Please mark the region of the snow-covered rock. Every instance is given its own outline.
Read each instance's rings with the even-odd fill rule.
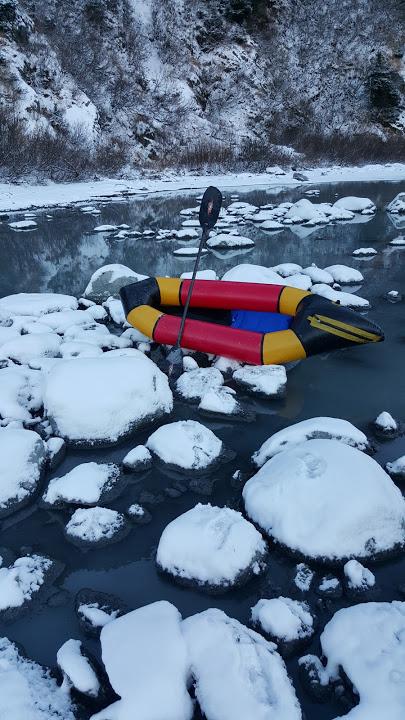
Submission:
[[[394,419],[390,413],[386,411],[382,411],[376,418],[373,423],[373,428],[377,435],[384,437],[390,438],[394,437],[399,434],[400,430],[399,423]]]
[[[394,214],[401,214],[405,213],[405,193],[401,192],[388,204],[387,209],[388,212]]]
[[[60,353],[61,338],[55,333],[50,332],[46,333],[41,333],[21,335],[14,339],[4,343],[0,349],[0,357],[10,359],[20,364],[28,364],[33,358],[50,357],[57,357]]]
[[[66,445],[65,441],[61,438],[55,437],[51,437],[46,441],[47,461],[50,471],[54,470],[63,460],[65,456],[66,452]]]
[[[65,528],[65,534],[68,540],[79,547],[100,547],[122,539],[129,532],[129,526],[124,516],[119,511],[97,506],[88,508],[81,508],[75,511],[67,524]]]
[[[198,253],[198,247],[180,247],[182,248],[175,249],[173,252],[174,255],[179,256],[195,257]],[[202,249],[202,254],[207,254],[208,250],[205,248]]]
[[[17,420],[24,422],[29,422],[35,413],[40,410],[42,403],[42,378],[41,374],[24,367],[12,366],[14,367],[6,367],[0,370],[0,419]]]
[[[331,285],[334,281],[334,280],[331,274],[325,270],[317,267],[316,265],[311,265],[306,268],[302,269],[302,274],[307,275],[311,279],[312,283],[317,284],[321,283],[322,284]]]
[[[209,591],[226,591],[244,583],[264,569],[263,561],[267,551],[266,544],[259,532],[238,512],[227,507],[221,508],[209,505],[199,504],[169,523],[163,532],[158,545],[156,560],[158,567],[169,574],[180,583],[196,585]]]
[[[297,423],[282,429],[271,436],[262,445],[253,455],[252,460],[259,468],[272,457],[283,450],[289,449],[307,440],[320,438],[337,440],[360,450],[364,451],[369,449],[369,443],[365,434],[349,422],[342,419],[326,417],[315,417]]]
[[[341,667],[355,689],[359,699],[359,704],[345,716],[351,720],[380,720],[384,717],[394,720],[402,720],[404,711],[405,695],[403,679],[405,646],[405,602],[379,603],[370,602],[357,605],[339,610],[327,624],[320,638],[323,654],[327,659],[326,673],[332,681],[339,680]]]
[[[206,270],[201,270],[197,271],[196,276],[197,279],[208,280],[217,280],[218,278],[217,274],[214,270],[208,269],[204,269]],[[194,272],[190,271],[189,272],[185,272],[180,275],[180,279],[191,279]]]
[[[224,382],[222,374],[217,368],[196,368],[183,373],[176,382],[176,390],[182,398],[192,401],[200,401],[205,394],[211,390],[216,390],[222,386]]]
[[[249,264],[240,264],[230,269],[223,275],[222,280],[226,281],[241,282],[246,282],[270,284],[285,284],[282,277],[272,269],[257,265]]]
[[[131,356],[123,357],[117,356],[111,357],[112,353],[107,353],[101,358],[68,360],[61,362],[48,374],[44,394],[44,406],[55,433],[70,442],[85,445],[114,443],[131,433],[136,429],[172,411],[173,400],[166,376],[159,370],[155,364],[142,353],[133,349]]]
[[[110,264],[101,267],[93,273],[87,286],[84,292],[84,297],[98,303],[104,302],[111,296],[118,296],[120,290],[124,285],[137,282],[146,278],[147,276],[137,273],[125,265],[117,264]]]
[[[302,592],[307,592],[309,591],[314,577],[314,573],[309,566],[304,563],[299,563],[296,567],[296,573],[294,579],[294,585]]]
[[[330,300],[335,303],[346,307],[360,309],[366,309],[370,308],[370,302],[366,299],[354,294],[336,290],[323,283],[319,283],[312,285],[311,292],[319,295]]]
[[[390,241],[389,245],[391,246],[398,247],[405,247],[405,236],[401,236],[403,235],[399,236]]]
[[[126,323],[126,319],[125,314],[121,300],[110,296],[103,304],[103,308],[105,308],[108,313],[109,317],[113,323],[117,325],[123,327]]]
[[[126,613],[128,610],[121,600],[113,595],[84,588],[77,593],[75,600],[75,611],[79,624],[81,630],[87,635],[91,637],[98,637],[102,628],[108,623]]]
[[[317,594],[323,597],[330,599],[336,599],[342,597],[342,586],[340,580],[329,573],[328,575],[324,576],[321,581],[316,590]]]
[[[243,216],[256,213],[258,211],[258,207],[246,202],[238,201],[231,203],[227,208],[227,212],[233,215],[239,216]]]
[[[296,263],[286,262],[287,263],[282,263],[272,267],[272,270],[284,278],[301,273],[302,271],[302,266]]]
[[[49,558],[44,556],[34,554],[20,557],[9,567],[0,567],[0,620],[12,620],[26,608],[60,573],[63,567]]]
[[[405,539],[405,501],[399,490],[378,463],[362,452],[336,440],[313,439],[278,453],[264,464],[256,475],[247,482],[242,492],[248,516],[268,534],[281,544],[306,557],[343,561],[354,556],[358,558],[372,557],[395,550],[403,546]]]
[[[227,417],[237,419],[254,420],[254,415],[250,412],[245,410],[241,405],[236,398],[236,391],[228,387],[223,386],[216,389],[209,390],[203,395],[198,408],[200,413],[205,416],[218,418]]]
[[[12,319],[15,316],[29,316],[38,318],[45,314],[65,310],[74,310],[78,308],[78,303],[75,297],[67,295],[51,293],[20,293],[4,297],[0,299],[0,318]]]
[[[82,694],[91,698],[98,698],[100,691],[100,683],[96,673],[89,661],[88,657],[83,653],[81,640],[69,639],[61,646],[57,652],[57,664],[63,675],[64,679],[64,690],[73,688]]]
[[[209,720],[280,720],[301,720],[301,710],[283,661],[277,652],[274,644],[217,609],[210,609],[184,620],[182,626],[188,649],[191,666],[191,672],[195,682],[195,693],[203,715]]]
[[[239,387],[255,395],[268,398],[283,398],[286,392],[287,378],[285,367],[280,365],[268,365],[266,366],[245,366],[236,370],[232,376],[234,381]]]
[[[367,590],[375,585],[375,578],[374,574],[355,559],[352,559],[345,564],[343,569],[347,582],[348,587],[350,590],[361,591]]]
[[[71,505],[89,506],[96,505],[100,502],[108,502],[118,494],[117,486],[120,475],[118,466],[111,463],[104,463],[87,462],[78,465],[65,475],[51,480],[46,491],[43,495],[42,500],[45,505],[55,507],[65,507]]]
[[[296,648],[297,644],[310,639],[315,632],[314,623],[314,618],[307,603],[280,596],[272,599],[260,599],[251,610],[251,622],[270,639],[281,646],[285,650]]]
[[[405,480],[405,454],[392,462],[388,462],[386,465],[386,470],[394,479],[399,480]]]
[[[113,689],[121,699],[95,716],[92,720],[129,720],[133,718],[140,720],[191,720],[193,713],[193,704],[187,690],[189,667],[186,644],[181,629],[181,616],[177,609],[165,600],[138,609],[108,623],[101,631],[102,658]]]
[[[390,303],[395,304],[402,301],[402,294],[397,290],[393,290],[389,291],[384,294],[384,298],[390,302]]]
[[[10,326],[0,326],[0,350],[2,345],[6,343],[19,337],[21,333],[19,328],[14,327]],[[1,316],[0,319],[1,322]]]
[[[142,525],[147,524],[151,521],[152,518],[151,513],[138,503],[133,503],[128,507],[127,512],[127,516],[136,524]]]
[[[142,472],[150,468],[152,464],[152,457],[150,452],[146,446],[142,445],[138,445],[126,454],[122,462],[124,470],[130,472]]]
[[[223,248],[248,247],[253,247],[255,244],[253,240],[247,237],[239,235],[227,233],[219,233],[210,237],[207,242],[207,246],[211,248]]]
[[[14,230],[21,231],[32,230],[37,228],[37,224],[34,220],[30,220],[29,219],[25,220],[17,221],[9,223],[9,227]]]
[[[76,715],[69,696],[63,689],[59,688],[56,681],[48,669],[26,658],[15,643],[3,636],[0,640],[0,717],[6,720],[75,720]]]
[[[113,232],[117,230],[118,228],[116,225],[106,224],[95,227],[92,231],[92,232],[96,233]]]
[[[284,225],[276,220],[272,219],[267,219],[269,220],[265,220],[259,224],[260,229],[261,229],[265,231],[279,231],[284,229]]]
[[[148,439],[146,447],[165,464],[178,469],[190,471],[197,471],[208,470],[219,460],[223,450],[223,443],[211,430],[200,423],[192,420],[182,420],[159,427]]]
[[[38,434],[30,430],[9,428],[0,428],[0,518],[8,515],[26,505],[37,491],[41,480],[46,460],[46,446]]]
[[[375,213],[376,207],[372,200],[365,198],[353,196],[348,196],[339,199],[334,203],[333,208],[341,208],[356,213],[363,213],[361,214],[370,213]]]
[[[332,276],[334,281],[342,285],[346,285],[362,283],[364,280],[362,273],[356,269],[350,267],[345,265],[340,264],[336,264],[326,267],[325,270]]]
[[[174,234],[177,239],[182,240],[188,240],[195,239],[199,237],[199,233],[196,228],[191,227],[187,228],[187,227],[174,232]]]
[[[352,253],[353,256],[358,257],[372,257],[379,253],[378,252],[375,248],[371,247],[362,247],[355,249]]]

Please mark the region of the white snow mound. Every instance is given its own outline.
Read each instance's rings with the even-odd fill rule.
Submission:
[[[222,441],[209,429],[197,421],[189,420],[184,420],[161,426],[151,435],[145,446],[154,453],[162,462],[189,470],[203,470],[211,466],[219,457],[223,448]]]
[[[313,618],[311,614],[307,603],[280,596],[281,597],[270,599],[260,599],[256,605],[252,608],[251,615],[252,622],[277,641],[288,642],[302,640],[311,637],[314,631],[313,624]]]

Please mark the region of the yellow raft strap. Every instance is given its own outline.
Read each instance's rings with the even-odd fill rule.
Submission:
[[[302,344],[293,330],[289,329],[288,330],[278,331],[270,333],[266,333],[263,337],[262,356],[262,362],[264,365],[273,364],[278,364],[306,358],[306,353]]]
[[[180,290],[182,282],[180,278],[171,278],[157,277],[156,280],[157,280],[160,292],[160,305],[180,306]]]
[[[307,317],[311,325],[319,328],[320,322],[341,330],[357,336],[363,340],[373,342],[378,342],[381,338],[381,336],[375,333],[370,332],[344,322],[322,315],[315,314],[314,316]],[[317,321],[316,325],[310,320],[313,320]]]
[[[163,314],[163,313],[147,305],[143,305],[136,307],[128,313],[127,320],[132,326],[151,339],[153,339],[153,333],[157,322]]]

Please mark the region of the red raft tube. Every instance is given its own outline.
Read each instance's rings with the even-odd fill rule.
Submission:
[[[190,308],[204,310],[208,320],[215,315],[215,311],[252,311],[267,313],[278,313],[292,318],[290,328],[271,332],[259,332],[231,327],[231,312],[221,314],[226,317],[225,324],[192,318],[192,314],[186,321],[181,345],[185,348],[231,358],[254,365],[281,364],[302,359],[320,353],[347,347],[382,341],[384,337],[382,330],[362,315],[314,294],[294,288],[280,285],[218,281],[196,280],[191,297]],[[134,327],[157,343],[173,346],[176,342],[182,317],[163,311],[171,308],[174,313],[184,306],[191,280],[156,277],[122,287],[120,294],[127,321]]]

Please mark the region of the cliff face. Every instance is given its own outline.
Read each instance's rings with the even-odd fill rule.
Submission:
[[[132,162],[143,162],[183,152],[198,142],[237,147],[247,142],[286,143],[301,129],[324,135],[336,132],[346,135],[365,132],[379,135],[402,134],[405,129],[405,64],[403,60],[405,17],[405,0],[253,0],[26,0],[0,0],[0,105],[22,118],[27,133],[46,128],[54,137],[78,139],[89,147],[124,143]]]

